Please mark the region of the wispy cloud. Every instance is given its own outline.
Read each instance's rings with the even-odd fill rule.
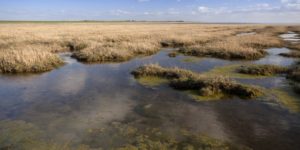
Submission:
[[[70,0],[43,0],[48,2],[49,5],[40,3],[36,0],[30,0],[26,3],[20,0],[13,0],[5,2],[0,1],[0,19],[9,20],[16,20],[20,19],[25,20],[82,20],[90,19],[97,20],[125,20],[129,19],[140,20],[184,20],[191,21],[214,22],[295,22],[300,22],[300,0],[276,0],[272,1],[268,0],[238,0],[222,1],[213,0],[209,1],[199,0],[166,0],[162,1],[158,0],[118,0],[110,1],[106,0],[100,1],[94,1],[90,0],[70,3]],[[16,2],[17,1],[21,3],[13,3],[12,1]]]

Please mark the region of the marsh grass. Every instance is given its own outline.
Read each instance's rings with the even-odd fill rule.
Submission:
[[[287,44],[287,46],[286,47],[292,50],[296,50],[300,51],[300,44],[298,43],[296,44]]]
[[[158,77],[165,78],[170,80],[170,86],[176,89],[181,90],[194,90],[198,91],[200,96],[212,96],[220,94],[223,94],[237,96],[243,98],[255,98],[259,96],[264,95],[263,94],[258,87],[249,86],[237,83],[234,81],[228,78],[216,76],[214,77],[210,77],[198,74],[191,71],[181,69],[177,68],[164,68],[158,65],[152,65],[143,66],[133,71],[132,74],[137,78],[148,76],[153,76]]]
[[[218,67],[216,67],[209,71],[204,73],[203,74],[207,76],[211,76],[218,75],[227,76],[233,78],[251,79],[264,78],[268,77],[269,76],[248,74],[239,73],[238,70],[241,66],[240,64],[235,64],[233,65],[229,65]]]
[[[239,73],[252,75],[265,76],[270,76],[278,74],[283,74],[288,72],[288,68],[286,67],[279,66],[273,65],[244,65],[240,67],[235,70]]]
[[[47,51],[42,51],[39,49],[34,48],[30,47],[23,47],[23,49],[21,50],[10,49],[5,51],[0,51],[0,72],[3,73],[37,73],[42,72],[49,71],[60,66],[64,64],[64,62],[55,54],[51,53]]]
[[[26,22],[21,24],[15,23],[10,23],[0,24],[0,51],[4,53],[12,49],[17,50],[13,53],[21,52],[24,60],[29,58],[25,58],[26,49],[32,49],[39,46],[35,53],[47,53],[48,57],[40,57],[42,63],[48,62],[44,59],[54,60],[48,52],[53,53],[64,52],[69,51],[73,53],[73,57],[83,62],[92,63],[118,62],[129,60],[137,56],[152,55],[159,51],[163,46],[176,47],[182,47],[181,53],[198,56],[209,56],[227,59],[257,59],[267,55],[263,48],[273,46],[278,46],[282,44],[274,35],[279,32],[283,32],[286,28],[281,26],[269,27],[267,28],[263,25],[232,25],[194,24],[151,23],[124,23],[120,22],[110,23],[54,23],[32,23]],[[258,31],[256,35],[251,35],[235,37],[236,33]],[[20,68],[8,69],[13,70],[27,71],[32,70],[27,68],[20,69]],[[13,63],[12,67],[22,66],[16,61],[10,61]],[[34,64],[38,67],[44,65]],[[28,55],[33,54],[29,50]],[[35,61],[35,63],[40,63],[40,61]],[[40,69],[43,71],[49,69]]]
[[[300,58],[300,52],[296,51],[292,51],[288,53],[280,53],[279,55],[284,57],[293,58]]]
[[[110,46],[98,44],[96,44],[91,47],[84,48],[73,53],[72,57],[73,57],[80,61],[85,62],[120,62],[128,60],[133,58],[139,55],[151,55],[159,51],[159,47],[157,43],[144,43],[140,42],[135,44],[129,43],[124,43],[117,46]]]
[[[233,36],[227,37],[223,39],[219,39],[204,44],[198,45],[194,45],[183,47],[178,51],[184,54],[201,57],[206,57],[204,56],[226,59],[234,59],[255,60],[263,57],[268,53],[263,49],[270,47],[281,47],[284,43],[278,39],[279,38],[272,35],[266,34],[254,34],[256,35],[238,36]]]

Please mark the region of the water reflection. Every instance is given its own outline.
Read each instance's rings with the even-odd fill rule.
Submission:
[[[267,51],[269,54],[269,55],[259,60],[254,62],[256,64],[265,64],[276,65],[287,66],[292,65],[295,61],[297,59],[293,58],[286,58],[278,55],[281,53],[288,53],[290,50],[286,48],[272,48],[267,50]]]
[[[300,41],[299,34],[298,34],[294,32],[289,31],[288,33],[280,35],[281,39],[282,37],[284,41],[293,42],[291,43],[296,43]]]

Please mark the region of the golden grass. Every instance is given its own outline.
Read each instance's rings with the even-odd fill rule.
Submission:
[[[292,50],[298,50],[299,52],[300,48],[300,43],[296,44],[291,44],[287,45],[288,48]]]
[[[138,55],[150,55],[156,53],[164,46],[186,47],[186,50],[195,49],[202,55],[215,55],[221,58],[256,59],[264,56],[266,52],[262,51],[264,47],[277,46],[281,44],[279,40],[273,34],[282,32],[288,27],[280,26],[266,28],[264,25],[249,25],[193,24],[157,23],[61,23],[53,24],[41,23],[37,24],[33,23],[24,23],[20,24],[14,23],[7,24],[0,24],[0,51],[3,53],[7,51],[14,50],[26,53],[27,49],[31,49],[39,47],[36,51],[42,51],[51,55],[49,52],[53,53],[69,51],[73,52],[73,57],[84,62],[111,62],[128,60]],[[236,37],[237,33],[247,32],[256,31],[260,34]],[[42,59],[47,59],[51,57],[39,57]],[[23,57],[24,60],[31,59],[31,57],[27,58]],[[33,53],[29,51],[27,57]],[[266,32],[264,30],[270,31],[270,33]],[[24,71],[29,69],[20,69]],[[14,60],[18,58],[10,58]],[[167,43],[165,46],[163,43]]]
[[[0,72],[5,73],[35,73],[49,71],[61,65],[63,65],[63,61],[56,55],[47,51],[43,51],[39,48],[27,47],[23,47],[23,49],[17,50],[13,49],[9,49],[5,51],[0,51]]]
[[[219,67],[216,67],[209,71],[204,73],[203,74],[207,76],[212,76],[216,75],[227,76],[232,78],[241,79],[258,79],[270,77],[270,76],[248,74],[244,74],[240,73],[237,71],[241,66],[241,64],[236,64],[232,65],[228,65]]]
[[[263,57],[267,54],[264,50],[265,48],[272,47],[281,47],[282,45],[282,41],[277,37],[273,35],[267,34],[254,34],[256,35],[234,36],[226,37],[226,38],[213,41],[200,45],[193,45],[182,48],[178,51],[187,55],[198,56],[202,57],[203,56],[208,56],[226,59],[244,59],[251,60],[258,59]]]

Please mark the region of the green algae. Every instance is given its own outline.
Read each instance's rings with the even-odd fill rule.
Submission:
[[[292,112],[300,112],[300,102],[298,97],[300,97],[291,91],[293,90],[283,89],[273,89],[269,91],[274,95],[276,99],[278,99],[280,104],[281,104],[286,108],[290,110]]]
[[[145,86],[149,86],[153,87],[158,86],[162,84],[168,83],[168,80],[163,78],[152,76],[144,76],[146,77],[141,77],[137,78],[137,81],[141,84]]]
[[[242,66],[240,65],[226,65],[228,66],[217,67],[205,73],[203,73],[204,75],[211,76],[221,75],[230,77],[231,78],[249,79],[258,79],[263,78],[272,77],[275,75],[257,75],[243,74],[236,71]]]
[[[248,150],[249,148],[244,146],[217,139],[190,131],[182,129],[177,130],[175,134],[171,134],[159,128],[151,127],[146,128],[135,126],[131,123],[113,122],[108,127],[103,130],[93,129],[93,132],[89,133],[86,137],[84,143],[94,149],[98,149],[100,148],[107,149],[130,150],[168,150],[197,149],[204,149],[217,150],[221,149],[244,150]],[[106,140],[103,144],[99,143],[100,140]]]
[[[182,62],[189,63],[196,63],[201,61],[202,59],[203,61],[203,58],[191,56],[186,56],[185,58],[181,59]]]
[[[0,149],[7,150],[5,149],[11,150],[9,149],[24,150],[70,150],[72,149],[69,144],[70,143],[56,143],[52,141],[51,141],[46,137],[45,133],[36,126],[34,124],[19,120],[14,121],[8,120],[2,120],[4,121],[0,121]],[[85,149],[81,146],[79,146],[78,150],[88,150],[86,149]]]
[[[199,91],[193,90],[188,90],[186,91],[185,91],[188,95],[189,96],[193,99],[200,102],[207,101],[217,101],[226,97],[228,96],[223,93],[213,94],[215,95],[209,96],[203,96],[199,95]]]

